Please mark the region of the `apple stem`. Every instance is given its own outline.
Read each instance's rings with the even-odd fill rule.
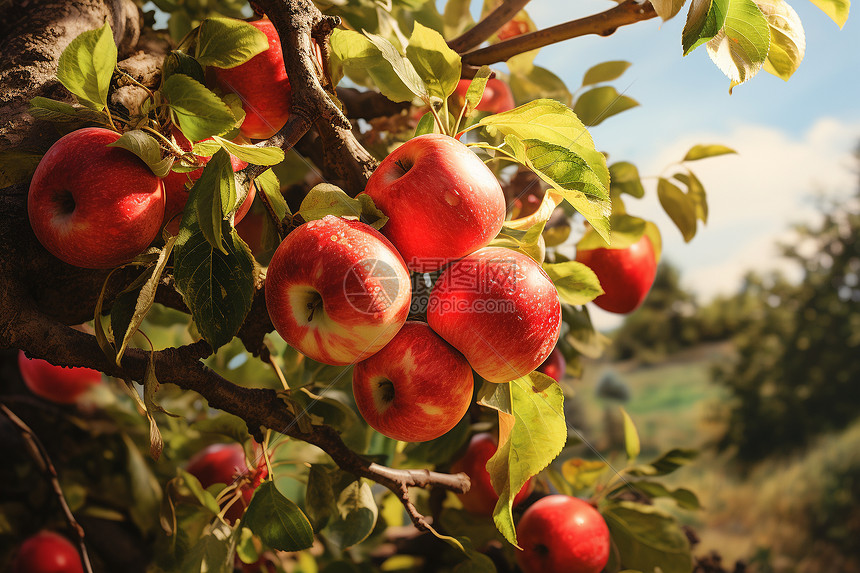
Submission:
[[[311,301],[307,305],[309,312],[307,321],[311,322],[313,319],[315,311],[319,310],[323,305],[321,296],[317,293],[315,293]]]

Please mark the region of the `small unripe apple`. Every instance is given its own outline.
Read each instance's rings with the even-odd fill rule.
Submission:
[[[278,247],[268,267],[265,293],[267,309],[277,332],[292,346],[308,357],[327,364],[348,365],[367,358],[383,348],[395,335],[406,321],[411,301],[411,286],[409,274],[402,259],[392,244],[375,229],[361,222],[328,215],[322,219],[308,222],[293,230]]]
[[[359,412],[371,427],[390,438],[411,442],[420,442],[437,438],[455,427],[468,409],[472,399],[473,377],[471,368],[462,354],[446,342],[422,322],[406,322],[393,339],[383,348],[368,358],[355,365],[353,372],[353,391]]]
[[[56,403],[65,404],[75,403],[80,397],[92,387],[102,382],[102,376],[100,372],[87,368],[68,368],[53,365],[44,360],[27,358],[22,349],[18,356],[18,364],[21,375],[28,389],[38,396]]]
[[[557,346],[553,350],[547,358],[537,369],[538,371],[543,373],[552,378],[558,382],[563,378],[566,370],[566,360]]]
[[[487,82],[481,99],[475,109],[478,111],[484,111],[492,113],[499,113],[511,110],[515,107],[515,103],[512,91],[507,83],[498,78],[490,78]],[[455,91],[461,98],[465,98],[471,80],[465,79],[460,79]]]
[[[190,459],[186,467],[186,471],[195,476],[204,488],[217,484],[232,484],[238,479],[244,476],[246,478],[240,485],[241,498],[233,503],[224,516],[228,522],[232,523],[241,518],[253,495],[254,491],[268,474],[266,465],[262,462],[257,469],[252,472],[247,466],[243,447],[237,443],[229,444],[213,444],[203,449]]]
[[[400,252],[410,270],[421,272],[431,272],[488,244],[500,232],[505,216],[504,194],[496,177],[472,151],[454,138],[439,134],[427,134],[409,140],[386,157],[368,180],[365,192],[390,219],[381,230]]]
[[[471,483],[469,491],[464,494],[456,494],[460,500],[465,510],[471,513],[488,516],[492,515],[499,498],[491,483],[490,475],[486,468],[486,464],[495,453],[498,446],[496,438],[487,432],[473,435],[465,454],[451,465],[451,473],[463,472],[469,476]],[[530,477],[513,499],[514,508],[529,496],[534,486]]]
[[[65,135],[52,145],[38,165],[31,181],[28,198],[28,212],[30,223],[40,243],[58,259],[75,266],[94,269],[111,268],[124,264],[146,249],[158,234],[164,213],[165,203],[162,183],[142,160],[125,149],[106,146],[120,138],[119,133],[101,128],[84,128]]]
[[[464,355],[477,373],[490,382],[508,382],[532,372],[549,356],[559,337],[561,321],[561,306],[556,288],[539,264],[523,253],[500,247],[486,247],[450,265],[439,277],[429,297],[427,316],[430,327]]]
[[[516,527],[518,544],[524,549],[516,553],[516,561],[524,573],[600,573],[607,563],[610,551],[610,534],[606,522],[597,510],[588,503],[575,497],[563,495],[550,495],[537,501],[526,510]]]
[[[503,41],[510,38],[519,36],[529,32],[529,25],[527,21],[514,17],[498,30],[496,34],[500,41]]]
[[[42,531],[26,539],[19,549],[18,553],[12,568],[13,573],[83,573],[83,567],[78,549],[65,537],[50,531]]]
[[[599,248],[586,250],[577,250],[576,260],[590,267],[597,276],[605,293],[592,301],[599,307],[610,312],[622,314],[629,313],[638,308],[645,299],[655,279],[657,270],[657,262],[651,242],[645,234],[638,242],[624,249]]]
[[[245,62],[232,68],[212,68],[218,87],[227,92],[236,93],[241,99],[246,116],[240,128],[242,134],[249,139],[266,139],[272,136],[282,128],[289,117],[291,105],[291,86],[286,72],[280,38],[272,22],[266,17],[249,23],[265,34],[269,45],[268,49]],[[321,52],[316,42],[312,42],[317,60],[322,63]]]

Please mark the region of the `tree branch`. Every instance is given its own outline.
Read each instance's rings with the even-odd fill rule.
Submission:
[[[0,402],[0,410],[10,421],[15,427],[21,436],[26,446],[27,451],[39,468],[47,477],[58,500],[67,522],[76,535],[85,572],[92,573],[92,568],[84,539],[85,531],[75,518],[67,502],[59,482],[59,478],[55,468],[44,446],[30,427],[5,405]]]
[[[450,48],[461,54],[478,46],[500,29],[528,4],[530,0],[503,0],[505,1],[474,26],[459,36],[448,42]]]
[[[607,36],[615,32],[619,27],[654,18],[658,15],[650,2],[640,3],[635,0],[625,0],[616,6],[606,11],[590,16],[513,38],[488,47],[470,51],[462,56],[463,65],[477,66],[503,62],[516,55],[576,37],[592,34]]]

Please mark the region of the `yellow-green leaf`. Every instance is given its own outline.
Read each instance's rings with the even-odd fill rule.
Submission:
[[[98,110],[105,109],[111,79],[117,62],[117,50],[109,21],[105,22],[101,28],[85,32],[76,37],[65,49],[58,60],[57,79],[83,104]]]
[[[850,6],[850,0],[811,0],[813,4],[814,4],[826,14],[841,28],[843,27],[848,18]]]
[[[770,32],[767,20],[762,12],[753,0],[729,0],[728,10],[723,27],[718,34],[709,40],[706,47],[710,57],[717,66],[731,81],[731,87],[742,84],[758,73],[766,60],[770,43]]]
[[[805,50],[805,35],[800,18],[791,6],[783,0],[755,0],[758,6],[766,18],[770,29],[770,46],[764,66],[765,71],[787,81],[798,68],[804,56]]]

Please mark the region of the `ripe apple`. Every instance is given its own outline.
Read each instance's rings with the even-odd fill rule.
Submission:
[[[588,503],[575,497],[563,495],[550,495],[539,500],[528,508],[517,525],[517,540],[523,550],[516,553],[516,561],[524,573],[599,573],[608,561],[610,550],[610,536],[608,526],[598,511]]]
[[[411,321],[405,323],[393,339],[381,350],[355,365],[353,372],[353,390],[357,407],[368,424],[380,433],[396,440],[418,442],[434,439],[444,434],[456,426],[468,409],[471,402],[473,386],[472,370],[463,355],[437,335],[423,322]]]
[[[472,151],[455,139],[442,134],[428,134],[411,139],[391,153],[370,176],[365,192],[389,218],[382,231],[400,252],[411,271],[431,272],[486,245],[501,230],[505,215],[504,195],[496,177]]]
[[[558,347],[555,347],[547,358],[537,369],[538,371],[543,373],[552,378],[558,382],[563,378],[566,370],[566,362],[564,357]]]
[[[272,136],[282,128],[289,117],[291,105],[291,88],[284,62],[281,42],[273,23],[266,17],[248,23],[265,33],[270,48],[239,65],[228,69],[220,68],[211,68],[217,85],[226,92],[236,93],[241,99],[246,116],[240,128],[241,134],[250,139],[266,139]],[[322,65],[322,58],[319,46],[312,42],[318,62]]]
[[[225,518],[228,522],[232,523],[241,518],[253,495],[254,491],[266,477],[268,473],[265,463],[261,463],[255,470],[250,470],[247,466],[243,447],[237,443],[229,444],[213,444],[203,449],[190,459],[186,467],[187,471],[198,479],[203,487],[207,488],[215,484],[232,484],[239,478],[246,477],[239,485],[241,496],[226,512]]]
[[[44,530],[26,539],[19,549],[12,569],[13,573],[83,573],[83,567],[78,549],[65,537],[56,533]]]
[[[18,356],[18,364],[21,375],[28,389],[38,396],[56,403],[65,404],[73,404],[82,395],[92,387],[102,382],[102,376],[100,372],[87,368],[68,368],[53,365],[42,359],[28,359],[22,349]]]
[[[63,136],[50,148],[39,163],[31,181],[28,199],[28,211],[30,223],[40,243],[57,258],[74,266],[97,269],[115,267],[127,262],[146,249],[157,235],[163,218],[165,202],[162,184],[143,161],[127,150],[106,146],[120,138],[119,133],[101,128],[83,128]]]
[[[367,358],[381,349],[395,336],[407,319],[411,300],[410,277],[402,258],[388,240],[372,227],[361,222],[328,215],[322,219],[305,223],[290,233],[277,249],[268,268],[265,296],[268,312],[277,331],[290,345],[314,360],[333,365],[347,365]]]
[[[638,242],[625,249],[600,248],[585,250],[577,250],[576,260],[590,267],[597,276],[605,293],[593,300],[595,304],[606,311],[622,314],[631,312],[640,306],[646,297],[656,277],[657,263],[651,242],[645,234]]]
[[[490,78],[487,82],[481,99],[475,109],[478,111],[484,111],[492,113],[499,113],[511,110],[515,107],[515,102],[511,89],[507,83],[498,78]],[[465,79],[460,79],[454,92],[464,99],[471,80]]]
[[[451,473],[462,472],[469,476],[471,483],[469,491],[464,494],[457,494],[465,510],[471,513],[488,516],[492,515],[499,498],[492,485],[489,473],[486,468],[486,464],[495,453],[498,446],[496,438],[487,432],[473,435],[464,455],[452,464]],[[514,498],[513,504],[514,508],[529,496],[534,486],[531,477],[523,486]]]
[[[181,173],[171,171],[162,179],[164,187],[165,201],[165,209],[163,221],[163,225],[167,225],[167,231],[174,235],[178,233],[181,221],[181,216],[188,199],[191,186],[201,177],[204,167],[212,157],[199,156],[201,167],[191,172]],[[238,224],[245,216],[252,205],[255,195],[255,187],[252,183],[247,196],[234,215],[234,223]],[[174,128],[173,133],[178,145],[184,150],[190,152],[193,144],[178,130]],[[231,164],[234,172],[238,172],[249,164],[231,155]]]
[[[506,382],[530,373],[549,356],[560,335],[561,308],[556,288],[540,266],[526,254],[500,247],[486,247],[450,265],[437,280],[429,298],[427,316],[430,327],[464,355],[479,375],[492,382]]]

